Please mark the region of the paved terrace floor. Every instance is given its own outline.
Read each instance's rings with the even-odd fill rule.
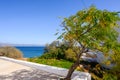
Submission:
[[[33,68],[22,65],[12,62],[0,59],[0,80],[57,80],[60,76],[47,72]]]
[[[18,60],[10,58],[4,57],[0,57],[0,80],[58,80],[59,77],[65,77],[67,74],[68,70],[63,68],[60,68],[51,66],[40,64],[30,62]],[[91,77],[89,73],[75,71],[72,76],[72,78],[71,80],[75,80],[77,79],[73,79],[73,78],[77,76],[79,79],[76,80],[80,80],[91,80]]]

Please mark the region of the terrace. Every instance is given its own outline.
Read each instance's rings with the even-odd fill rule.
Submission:
[[[0,65],[1,63],[0,70],[0,80],[59,80],[60,77],[65,77],[67,73],[68,70],[67,69],[55,67],[41,64],[34,63],[20,60],[16,60],[11,58],[4,57],[0,57]],[[91,77],[89,73],[75,71],[72,76],[72,80],[75,80],[75,78],[80,78],[77,80],[81,79],[79,80],[91,80]]]

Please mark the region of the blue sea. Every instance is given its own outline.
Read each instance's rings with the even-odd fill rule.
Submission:
[[[39,46],[17,46],[16,48],[20,50],[21,51],[22,51],[24,57],[28,58],[33,57],[41,56],[43,54],[44,50],[45,47]]]

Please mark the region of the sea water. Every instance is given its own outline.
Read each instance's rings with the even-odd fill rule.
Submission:
[[[23,54],[24,57],[28,58],[32,57],[36,57],[41,56],[44,52],[44,48],[46,47],[40,46],[16,46],[16,48],[20,50]]]

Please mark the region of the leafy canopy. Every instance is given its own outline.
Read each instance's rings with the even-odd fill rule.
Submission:
[[[61,38],[70,42],[71,42],[71,45],[76,45],[81,47],[88,48],[91,50],[96,50],[100,51],[104,53],[108,53],[112,52],[109,50],[112,50],[114,54],[115,53],[119,51],[116,51],[116,45],[117,44],[118,46],[118,42],[117,39],[119,34],[118,33],[115,29],[117,28],[115,27],[119,27],[118,23],[117,23],[120,19],[118,13],[116,12],[110,12],[106,10],[99,10],[97,9],[93,6],[88,9],[82,10],[78,12],[76,12],[78,13],[67,18],[64,18],[64,20],[62,24],[63,28],[63,34],[58,38]],[[118,50],[120,50],[120,49],[117,49]]]

